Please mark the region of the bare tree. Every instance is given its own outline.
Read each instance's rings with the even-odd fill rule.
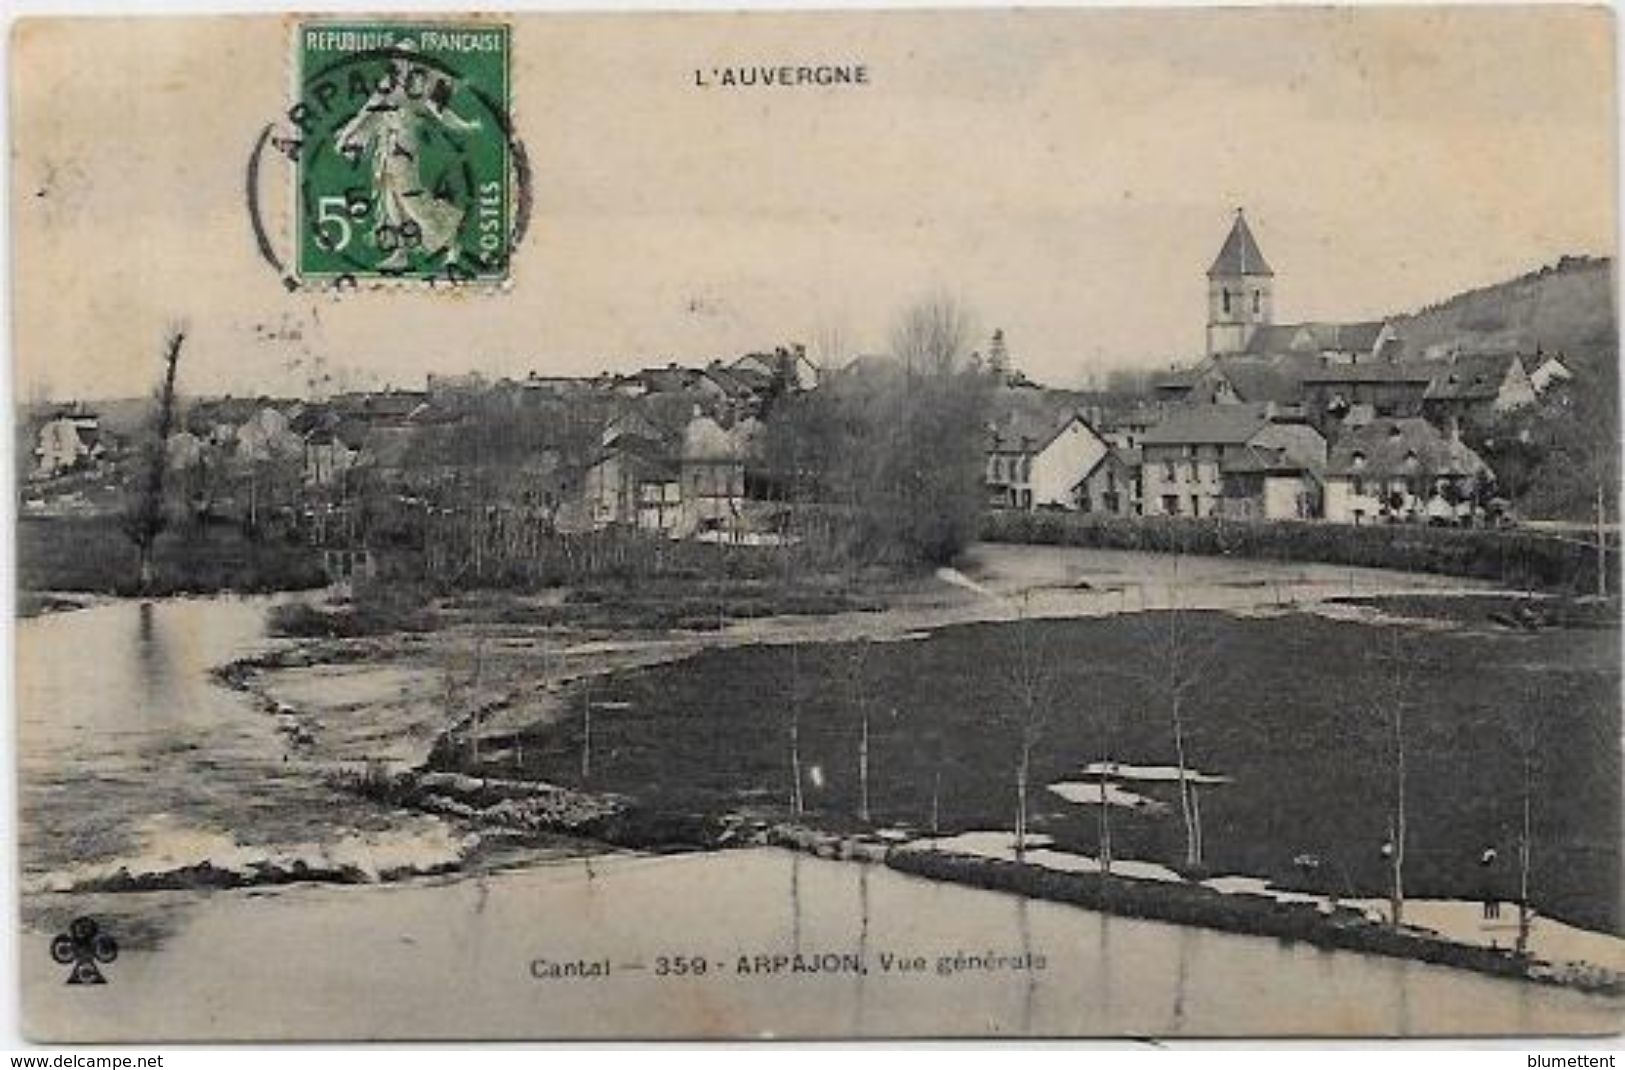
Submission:
[[[1147,644],[1147,669],[1139,678],[1155,704],[1166,711],[1174,748],[1181,819],[1184,832],[1184,865],[1194,868],[1204,865],[1205,845],[1200,809],[1199,785],[1193,776],[1189,731],[1190,701],[1200,690],[1213,687],[1220,664],[1221,645],[1216,634],[1182,604],[1179,587],[1179,556],[1176,548],[1167,606],[1161,613],[1141,613]]]
[[[1110,711],[1102,709],[1099,719],[1099,730],[1100,745],[1097,829],[1097,856],[1102,874],[1108,875],[1112,873],[1113,859],[1112,831],[1108,791],[1108,775],[1114,767],[1115,754],[1113,725]]]
[[[1516,952],[1520,957],[1527,955],[1534,913],[1530,900],[1530,880],[1532,871],[1534,767],[1538,744],[1538,727],[1533,711],[1533,695],[1527,693],[1515,729],[1521,769],[1520,831],[1518,849],[1518,924]]]
[[[1391,781],[1387,821],[1388,837],[1382,848],[1389,867],[1390,924],[1395,927],[1402,925],[1405,899],[1405,865],[1408,840],[1407,758],[1406,716],[1419,667],[1414,657],[1405,649],[1399,629],[1388,629],[1388,634],[1368,656],[1374,664],[1373,711],[1387,725],[1389,769]]]
[[[849,333],[841,324],[832,320],[825,320],[813,328],[810,341],[809,357],[821,377],[842,369],[852,357],[852,348]]]
[[[179,361],[186,336],[185,328],[177,325],[167,332],[163,351],[164,371],[156,396],[150,437],[145,445],[144,469],[136,498],[124,519],[124,529],[138,551],[138,583],[142,594],[150,591],[153,581],[153,551],[157,539],[166,526],[165,495],[168,466],[168,444],[176,424],[177,410],[175,387]]]
[[[869,698],[866,689],[865,671],[870,647],[865,639],[847,645],[845,659],[845,683],[849,705],[856,714],[859,722],[859,736],[857,757],[859,787],[858,820],[868,823],[871,819],[870,794],[870,745],[871,715]]]
[[[789,719],[788,736],[791,775],[791,810],[794,815],[801,816],[804,812],[804,791],[800,749],[800,684],[799,643],[792,641],[790,649],[789,693],[788,698]]]
[[[1005,675],[1013,706],[1007,718],[1014,730],[1016,746],[1014,768],[1015,814],[1015,849],[1018,855],[1026,850],[1029,819],[1029,799],[1033,752],[1043,733],[1051,706],[1053,678],[1050,656],[1034,627],[1030,612],[1030,593],[1023,592],[1015,621],[1007,630],[1010,638],[1005,664]]]
[[[933,373],[941,374],[960,370],[967,357],[970,343],[975,333],[972,318],[964,307],[951,296],[940,294],[915,303],[900,316],[891,333],[892,354],[910,375]]]

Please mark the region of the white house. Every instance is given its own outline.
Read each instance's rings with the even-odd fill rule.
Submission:
[[[1528,375],[1531,387],[1538,394],[1542,394],[1550,387],[1559,382],[1571,380],[1574,375],[1564,362],[1560,354],[1541,358],[1542,354],[1537,354],[1535,367]]]
[[[34,449],[36,475],[48,477],[91,464],[102,455],[105,449],[97,415],[93,413],[66,411],[47,421],[39,430]]]
[[[1056,414],[1017,410],[992,427],[986,455],[987,466],[985,478],[992,504],[1001,508],[1034,509],[1043,507],[1077,509],[1076,487],[1096,467],[1111,449],[1104,439],[1075,411]]]

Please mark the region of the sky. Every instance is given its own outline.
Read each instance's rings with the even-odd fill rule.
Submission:
[[[136,396],[156,383],[164,328],[184,322],[190,333],[179,379],[188,394],[300,390],[318,365],[339,387],[421,386],[427,372],[580,374],[713,359],[799,340],[849,353],[884,351],[890,326],[912,301],[948,294],[970,311],[982,335],[1003,328],[1014,364],[1042,382],[1078,386],[1110,367],[1165,367],[1203,352],[1206,270],[1241,205],[1275,273],[1277,320],[1357,319],[1396,313],[1575,254],[1614,255],[1616,229],[1613,28],[1606,8],[1068,10],[517,16],[514,21],[514,123],[534,168],[534,212],[507,290],[497,293],[289,293],[256,251],[245,204],[245,170],[256,136],[290,104],[290,23],[273,16],[22,22],[13,33],[13,383],[18,399]],[[695,88],[695,68],[809,62],[866,64],[870,85],[827,89]],[[288,171],[272,161],[261,178],[273,239],[285,250]]]

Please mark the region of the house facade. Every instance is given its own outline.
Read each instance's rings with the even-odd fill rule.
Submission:
[[[1534,359],[1530,362],[1532,369],[1529,373],[1530,384],[1538,396],[1556,384],[1571,380],[1574,374],[1565,363],[1561,354],[1547,356],[1537,351]]]
[[[98,416],[94,412],[64,411],[44,423],[37,432],[34,449],[34,474],[41,477],[50,477],[94,464],[106,452]]]
[[[1343,423],[1358,424],[1377,417],[1409,417],[1421,415],[1432,375],[1428,368],[1412,363],[1379,362],[1366,364],[1328,365],[1304,377],[1305,408],[1309,419],[1327,435],[1334,437]]]
[[[1348,430],[1332,448],[1325,473],[1325,520],[1356,524],[1391,522],[1459,522],[1473,515],[1475,498],[1492,475],[1484,461],[1455,435],[1443,432],[1423,418],[1379,418],[1359,428]]]
[[[986,453],[985,481],[993,507],[1030,510],[1041,508],[1076,509],[1076,488],[1107,454],[1110,447],[1078,412],[1063,412],[1058,415],[1018,413],[992,430]]]
[[[1276,420],[1274,410],[1268,405],[1214,404],[1173,410],[1163,422],[1149,430],[1142,440],[1142,481],[1143,511],[1148,515],[1204,517],[1218,515],[1225,492],[1225,468],[1241,461],[1246,450],[1271,450],[1280,455],[1280,463],[1293,462],[1305,473],[1317,472],[1326,460],[1325,439],[1308,423]],[[1298,515],[1296,505],[1287,515]]]
[[[1322,506],[1322,475],[1312,466],[1295,459],[1283,449],[1249,445],[1230,453],[1220,465],[1221,490],[1218,511],[1222,517],[1241,520],[1303,520],[1319,517]]]
[[[1084,513],[1120,516],[1138,516],[1143,514],[1142,460],[1139,449],[1111,448],[1076,487],[1074,494],[1075,508]]]
[[[696,412],[677,435],[663,432],[642,413],[623,412],[606,424],[599,453],[585,469],[580,482],[587,526],[595,529],[623,525],[676,538],[689,538],[703,532],[737,532],[743,512],[749,425],[745,422],[727,430],[712,418]]]
[[[1521,358],[1515,353],[1494,354],[1455,354],[1435,363],[1423,400],[1423,412],[1438,426],[1447,427],[1454,421],[1484,422],[1500,414],[1534,404],[1538,399],[1538,392]]]

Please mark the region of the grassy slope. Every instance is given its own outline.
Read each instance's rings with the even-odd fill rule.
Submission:
[[[168,532],[156,542],[154,593],[287,590],[318,586],[325,582],[318,560],[308,548],[280,543],[252,543],[233,526],[216,525],[202,532]],[[38,591],[53,590],[132,594],[138,586],[138,558],[135,548],[120,529],[118,517],[107,515],[81,518],[22,519],[16,524],[18,588]]]
[[[1505,860],[1498,891],[1512,894],[1521,766],[1515,744],[1516,719],[1527,712],[1539,727],[1534,769],[1535,901],[1546,911],[1596,928],[1619,926],[1620,778],[1617,630],[1439,634],[1406,629],[1406,649],[1424,666],[1411,688],[1409,890],[1415,896],[1476,896],[1486,888],[1478,853],[1494,843]],[[1379,851],[1387,826],[1389,724],[1370,710],[1379,679],[1367,656],[1390,630],[1303,616],[1257,621],[1194,613],[1185,620],[1217,642],[1221,661],[1191,701],[1187,723],[1193,765],[1236,779],[1202,796],[1210,866],[1291,881],[1295,854],[1311,850],[1329,861],[1319,882],[1370,895],[1383,895],[1387,879]],[[629,710],[600,710],[594,721],[594,787],[618,790],[661,805],[712,810],[750,802],[780,807],[788,795],[787,704],[793,657],[788,648],[713,650],[681,664],[624,674],[594,687],[593,699],[630,702]],[[926,823],[940,740],[944,827],[1010,827],[1013,731],[998,715],[1008,708],[1008,627],[978,625],[947,629],[924,641],[870,647],[861,675],[872,713],[871,794],[875,819]],[[1034,623],[1032,637],[1055,662],[1054,706],[1036,758],[1035,785],[1047,784],[1100,756],[1104,722],[1109,720],[1118,759],[1143,763],[1173,761],[1167,715],[1132,674],[1146,669],[1150,634],[1166,617]],[[852,646],[799,650],[803,766],[819,768],[823,786],[808,785],[808,803],[831,824],[850,823],[856,808],[858,719],[851,698]],[[1119,814],[1115,826],[1117,854],[1176,861],[1182,849],[1179,817]],[[567,784],[579,782],[579,719],[525,739],[526,772]],[[1095,849],[1095,811],[1069,804],[1035,789],[1035,828],[1083,850]]]
[[[1436,343],[1459,342],[1465,348],[1515,348],[1530,354],[1539,346],[1549,353],[1562,351],[1572,361],[1583,363],[1618,359],[1614,321],[1612,261],[1587,259],[1529,274],[1502,283],[1467,292],[1396,321],[1400,333],[1414,353]]]

